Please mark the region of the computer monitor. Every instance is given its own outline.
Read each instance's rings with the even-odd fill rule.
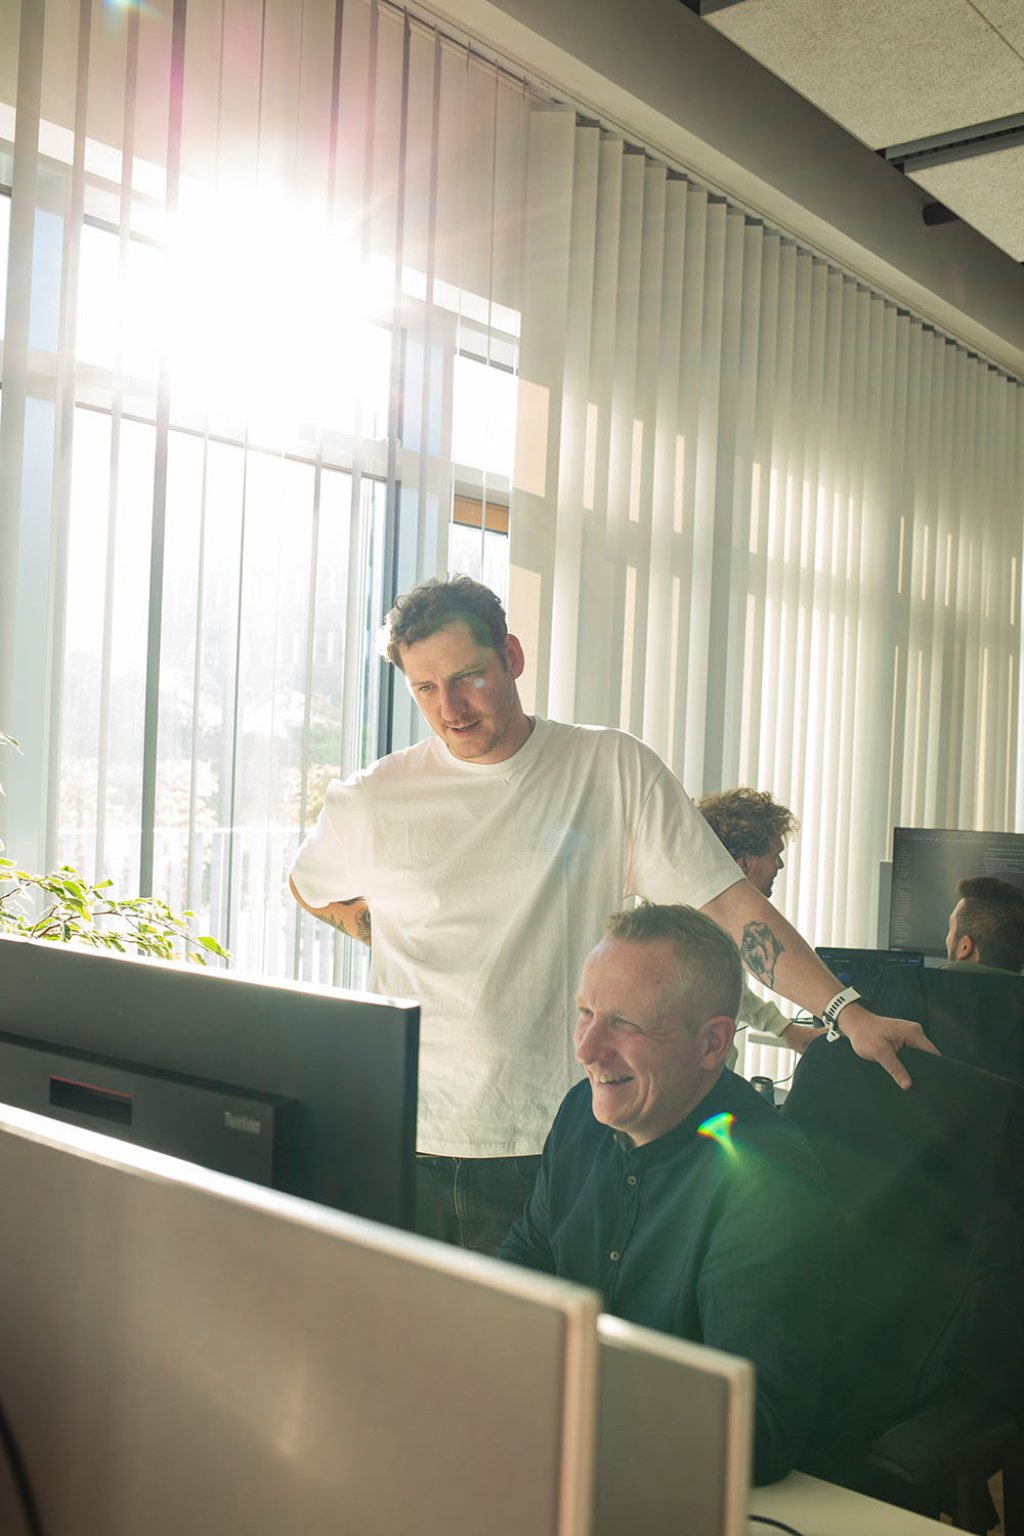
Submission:
[[[414,1217],[414,1175],[419,1009],[410,1003],[284,982],[264,982],[182,963],[141,960],[39,941],[0,937],[0,1100],[383,1222],[411,1228]]]
[[[853,986],[869,1007],[874,1007],[874,996],[883,972],[894,964],[921,968],[925,959],[921,951],[853,948],[838,946],[815,946],[815,952],[836,978],[846,987]]]
[[[603,1314],[599,1321],[600,1379],[594,1536],[618,1536],[631,1531],[651,1536],[746,1536],[752,1457],[755,1368],[747,1361]]]
[[[305,1202],[67,1125],[4,1107],[0,1114],[0,1397],[47,1536],[285,1536],[337,1536],[340,1532],[419,1536],[589,1536],[594,1452],[598,1295],[586,1289]]]
[[[983,875],[992,876],[1024,889],[1024,833],[988,832],[896,827],[893,836],[893,867],[889,933],[890,948],[919,950],[929,956],[944,956],[949,914],[957,901],[956,888],[959,879]]]

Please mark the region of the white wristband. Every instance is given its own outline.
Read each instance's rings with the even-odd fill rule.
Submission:
[[[859,1000],[861,995],[852,987],[847,987],[836,995],[832,999],[821,1012],[819,1016],[823,1025],[827,1027],[827,1040],[833,1042],[841,1038],[837,1023],[838,1017],[846,1006],[851,1003]]]

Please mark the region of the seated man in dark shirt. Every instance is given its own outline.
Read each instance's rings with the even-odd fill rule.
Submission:
[[[834,1263],[834,1214],[807,1142],[750,1085],[724,1068],[740,999],[743,975],[735,944],[712,920],[685,906],[647,905],[609,917],[605,936],[584,964],[577,1005],[576,1053],[588,1076],[565,1096],[548,1137],[536,1188],[498,1252],[499,1257],[596,1287],[613,1314],[751,1359],[756,1367],[755,1482],[770,1482],[787,1474],[802,1452],[818,1408]]]

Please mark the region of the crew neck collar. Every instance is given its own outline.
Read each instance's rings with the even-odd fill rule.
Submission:
[[[499,762],[485,764],[459,758],[451,752],[440,737],[434,734],[432,744],[441,761],[446,767],[477,776],[487,776],[506,777],[519,771],[536,756],[546,723],[537,716],[527,716],[531,723],[530,734],[515,753]]]

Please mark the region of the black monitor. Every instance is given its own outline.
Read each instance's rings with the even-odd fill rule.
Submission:
[[[1024,889],[1024,833],[988,832],[898,827],[894,829],[889,941],[891,948],[919,950],[930,956],[944,956],[949,915],[957,901],[956,886],[961,879],[977,876],[992,876]]]
[[[136,959],[39,941],[0,937],[0,1100],[385,1223],[410,1228],[413,1223],[419,1008],[414,1004],[284,982],[245,978],[188,964]]]

